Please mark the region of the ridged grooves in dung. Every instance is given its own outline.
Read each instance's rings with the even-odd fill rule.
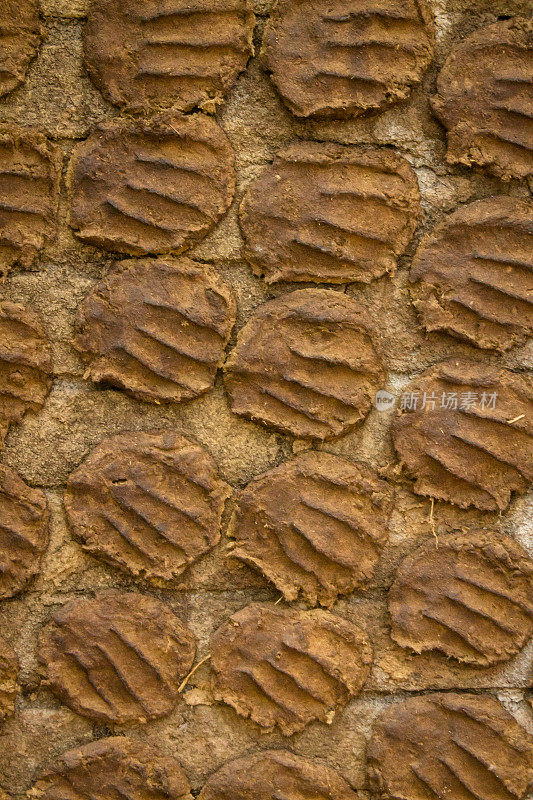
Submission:
[[[524,797],[529,783],[532,739],[497,699],[489,695],[444,693],[425,695],[394,703],[376,721],[368,751],[369,775],[372,788],[385,800],[404,795],[415,800],[427,800],[434,797],[445,800],[519,800]]]
[[[62,754],[56,762],[44,772],[29,791],[28,795],[35,800],[56,800],[60,797],[71,797],[77,800],[102,800],[115,797],[124,800],[192,800],[188,781],[178,762],[141,743],[132,741],[122,735],[98,740]]]
[[[477,530],[440,536],[436,548],[434,538],[420,546],[401,563],[390,591],[388,603],[392,621],[392,637],[399,644],[415,651],[438,650],[462,662],[483,666],[489,666],[509,659],[518,653],[533,633],[533,563],[526,552],[511,538],[492,531]]]
[[[214,461],[203,448],[172,431],[161,432],[124,434],[104,439],[69,478],[65,500],[68,521],[75,537],[80,539],[85,550],[136,577],[142,577],[155,582],[173,580],[219,541],[222,510],[231,490],[220,478]]]
[[[312,720],[330,721],[335,711],[360,691],[369,671],[372,655],[371,647],[365,634],[358,628],[344,619],[322,610],[306,611],[279,608],[270,604],[252,603],[234,615],[216,631],[211,640],[211,663],[215,674],[213,687],[215,698],[229,704],[242,716],[250,718],[264,728],[274,729],[277,725],[283,734],[288,735],[301,730]]]
[[[314,759],[309,761],[291,752],[283,750],[268,750],[240,758],[223,765],[219,770],[209,777],[199,796],[199,800],[227,800],[228,796],[238,800],[279,800],[280,797],[287,798],[311,797],[315,800],[356,800],[357,795],[336,771]]]
[[[271,167],[250,186],[241,206],[240,223],[246,242],[246,254],[256,273],[270,282],[282,280],[339,283],[357,281],[365,283],[395,270],[398,256],[404,252],[414,232],[420,213],[420,200],[416,176],[406,160],[390,150],[369,146],[351,146],[301,141],[292,144],[277,154]]]
[[[131,108],[140,109],[172,106],[181,111],[190,111],[195,108],[213,112],[222,101],[253,53],[252,38],[255,17],[247,0],[196,0],[192,3],[179,0],[168,2],[144,2],[141,11],[136,0],[99,0],[92,5],[84,35],[85,63],[94,82],[111,102]]]
[[[432,367],[404,389],[404,396],[411,405],[416,401],[417,407],[406,408],[393,422],[392,433],[394,444],[401,461],[410,475],[416,479],[415,492],[451,502],[464,508],[474,506],[482,510],[506,510],[513,493],[524,493],[533,478],[532,440],[533,436],[533,389],[529,376],[475,362],[447,360]]]
[[[237,507],[231,520],[228,535],[237,541],[231,555],[256,568],[274,583],[288,601],[296,600],[300,594],[309,604],[331,606],[339,594],[346,594],[367,583],[371,577],[382,547],[388,538],[387,523],[392,497],[387,484],[368,468],[331,454],[307,453],[260,476],[249,484],[237,497]]]
[[[505,196],[488,198],[463,206],[435,228],[421,243],[413,260],[411,272],[411,292],[425,328],[429,330],[443,330],[481,347],[505,350],[526,340],[533,330],[533,202]]]
[[[48,523],[49,517],[46,498],[43,492],[27,485],[11,468],[0,465],[0,599],[10,597],[22,591],[31,579],[39,572],[41,560],[49,541]]]
[[[49,342],[36,314],[19,304],[6,301],[0,304],[0,444],[3,440],[11,423],[20,423],[26,411],[37,411],[43,404],[52,382],[52,365]]]
[[[160,254],[183,251],[205,236],[227,210],[233,197],[235,179],[232,147],[223,131],[214,120],[204,115],[183,116],[175,112],[168,112],[144,121],[133,119],[101,123],[74,152],[69,171],[71,198],[70,222],[77,236],[89,243],[105,249],[133,255]]]
[[[154,402],[176,402],[197,396],[212,387],[218,368],[222,363],[236,314],[236,303],[232,290],[212,268],[186,258],[168,259],[127,261],[121,263],[89,294],[80,307],[77,322],[78,332],[74,342],[88,366],[88,374],[94,380],[123,388],[142,400]]]
[[[437,94],[432,101],[434,110],[448,130],[448,159],[450,163],[485,167],[502,179],[523,178],[533,174],[533,81],[531,77],[533,66],[533,21],[518,16],[482,27],[464,40],[451,52],[440,73],[437,84]]]
[[[26,267],[30,266],[43,246],[54,238],[56,233],[60,167],[60,156],[58,148],[50,143],[43,135],[33,130],[0,124],[0,275],[5,274],[16,264]]]
[[[423,0],[374,0],[370,3],[338,0],[325,6],[321,0],[279,0],[272,13],[265,32],[262,54],[264,64],[286,104],[294,114],[303,117],[344,117],[357,116],[369,110],[382,109],[392,102],[407,98],[413,86],[419,83],[433,56],[434,26],[431,11]]]
[[[304,289],[284,295],[261,306],[242,329],[225,365],[225,382],[234,412],[300,437],[327,439],[342,434],[362,420],[369,411],[377,388],[383,380],[382,363],[374,347],[372,324],[365,310],[356,302],[341,292],[316,289]]]
[[[81,715],[117,723],[142,722],[170,713],[177,701],[180,682],[192,666],[195,652],[194,635],[185,627],[165,604],[149,596],[110,590],[99,593],[93,598],[80,598],[58,609],[40,633],[38,658],[46,667],[50,686],[60,699]]]

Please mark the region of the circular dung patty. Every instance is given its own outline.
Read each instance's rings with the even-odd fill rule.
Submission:
[[[279,280],[342,283],[357,281],[365,283],[395,270],[398,256],[404,252],[415,230],[420,213],[420,199],[416,175],[406,160],[389,149],[375,147],[301,141],[292,144],[277,154],[272,165],[249,188],[240,208],[240,223],[246,242],[246,254],[255,272],[271,283]]]
[[[392,501],[392,494],[387,484],[371,469],[328,453],[308,452],[254,479],[238,496],[236,509],[231,519],[228,536],[236,539],[236,547],[230,554],[257,569],[276,585],[287,601],[295,601],[300,594],[309,604],[331,606],[340,594],[347,594],[368,582],[372,575],[382,547],[388,539],[387,523]]]
[[[299,117],[344,117],[358,116],[367,111],[382,109],[391,103],[408,97],[413,86],[419,83],[433,56],[434,26],[432,15],[424,0],[376,0],[354,4],[353,0],[338,0],[325,4],[320,0],[278,0],[267,24],[262,51],[263,62],[288,108]]]
[[[109,590],[98,593],[94,598],[79,598],[58,609],[42,630],[39,639],[38,661],[46,666],[49,684],[54,693],[75,712],[87,717],[121,724],[143,722],[169,714],[178,701],[180,684],[191,668],[195,653],[195,638],[166,605],[150,596]]]
[[[153,433],[132,433],[105,438],[69,477],[64,501],[70,528],[85,550],[135,577],[143,577],[156,583],[174,579],[219,541],[221,518],[225,501],[230,494],[230,487],[221,480],[215,463],[205,449],[172,431]]]
[[[506,510],[513,492],[524,493],[533,479],[533,390],[530,377],[507,370],[470,361],[450,360],[434,365],[404,390],[405,407],[392,424],[392,437],[399,457],[409,474],[416,479],[414,492],[450,502],[464,508],[474,506],[482,510]]]
[[[0,722],[12,715],[14,708],[14,702],[20,691],[20,687],[18,683],[19,667],[19,660],[12,648],[2,636],[0,636]]]
[[[457,210],[422,240],[413,260],[410,277],[412,283],[411,292],[423,325],[429,331],[442,330],[483,348],[491,348],[503,351],[526,340],[533,332],[533,202],[504,196],[483,199],[464,206]]]
[[[16,472],[0,464],[0,599],[11,597],[23,590],[31,579],[39,572],[43,555],[48,545],[49,539],[48,523],[49,519],[46,497],[43,492],[27,485]]]
[[[306,797],[316,800],[357,800],[357,794],[335,770],[315,760],[310,761],[285,750],[267,750],[234,760],[224,765],[209,778],[198,796],[198,800],[277,800],[281,796],[290,800]]]
[[[215,698],[233,707],[240,716],[250,719],[271,731],[277,726],[285,736],[301,730],[311,721],[331,722],[337,709],[343,706],[360,691],[370,670],[372,650],[366,635],[353,624],[324,610],[305,611],[263,603],[252,603],[235,614],[213,634],[211,641],[211,663],[214,673],[213,689]]]
[[[71,197],[70,223],[76,235],[87,243],[109,250],[136,256],[180,252],[202,239],[227,210],[233,197],[235,183],[233,150],[223,130],[212,118],[199,114],[188,116],[168,112],[147,120],[124,119],[105,122],[94,128],[89,138],[76,148],[69,169],[68,181]]]
[[[18,304],[6,301],[0,303],[0,445],[4,439],[10,424],[20,423],[26,411],[37,411],[43,404],[52,382],[52,363],[49,343],[37,315]]]
[[[533,20],[515,17],[482,27],[455,47],[444,64],[437,81],[437,94],[432,100],[433,109],[448,131],[448,144],[447,159],[449,163],[485,167],[501,179],[524,178],[533,174],[533,127],[532,114],[533,92]]]
[[[58,148],[50,143],[42,134],[32,129],[26,129],[0,124],[0,277],[4,275],[16,264],[26,267],[30,266],[43,246],[54,238],[56,233],[61,158]],[[0,81],[2,73],[0,67]]]
[[[226,386],[234,412],[296,436],[324,440],[343,434],[367,416],[376,391],[384,380],[383,364],[374,347],[371,322],[364,308],[344,293],[321,289],[302,289],[279,297],[260,306],[238,335],[237,342],[224,367]]]
[[[489,695],[440,693],[414,697],[392,704],[375,722],[371,741],[367,751],[369,775],[372,789],[383,800],[406,797],[410,800],[428,800],[436,797],[448,800],[464,800],[468,797],[480,800],[521,800],[527,791],[532,753],[531,738],[497,699]]]
[[[248,0],[193,0],[171,0],[164,3],[151,0],[93,0],[84,34],[85,64],[95,84],[112,103],[144,111],[148,108],[173,106],[182,112],[198,107],[211,112],[222,102],[253,52],[252,40],[255,18]]]
[[[192,800],[187,779],[177,761],[159,754],[157,750],[140,743],[131,741],[123,736],[115,736],[95,741],[62,754],[53,766],[45,771],[28,792],[28,797],[37,800],[57,800],[61,798],[74,797],[78,800],[109,800],[114,797],[129,798],[137,800]]]
[[[94,380],[123,388],[138,399],[154,402],[177,402],[195,397],[211,388],[218,368],[224,360],[226,347],[236,317],[236,302],[231,288],[208,266],[183,258],[176,260],[170,259],[123,261],[88,295],[81,305],[77,320],[78,332],[75,343],[84,360],[89,363],[87,374]]]
[[[2,0],[2,6],[0,10],[0,98],[21,85],[25,79],[29,64],[36,54],[41,40],[41,27],[39,17],[39,0]]]
[[[508,660],[519,652],[533,633],[533,562],[524,549],[510,537],[486,530],[439,536],[437,548],[434,538],[418,547],[401,562],[389,593],[388,604],[392,622],[392,638],[401,646],[410,648],[418,653],[428,650],[437,650],[464,663],[487,666]]]

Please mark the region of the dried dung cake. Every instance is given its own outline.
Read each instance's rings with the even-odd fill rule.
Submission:
[[[86,551],[135,577],[141,577],[157,583],[174,579],[213,547],[220,540],[220,524],[225,501],[231,490],[220,478],[215,462],[202,447],[172,431],[124,434],[104,439],[69,477],[65,499],[67,516],[72,532]]]
[[[144,722],[169,714],[177,703],[180,684],[191,668],[195,653],[195,638],[165,604],[147,595],[109,590],[98,593],[95,597],[81,597],[57,609],[40,633],[38,656],[47,671],[47,680],[53,692],[75,712],[93,719],[122,724]]]
[[[203,393],[213,386],[217,370],[225,358],[225,348],[235,321],[236,303],[232,290],[212,268],[186,258],[126,261],[118,264],[102,282],[97,284],[80,306],[75,344],[88,364],[88,374],[95,381],[123,388],[138,399],[157,403],[186,400]]]
[[[393,102],[407,98],[412,88],[419,83],[433,56],[434,26],[430,9],[424,0],[375,0],[369,3],[355,3],[345,0],[325,4],[320,0],[277,0],[265,32],[262,53],[263,62],[288,108],[298,117],[352,117],[370,111],[381,110]]]
[[[355,301],[341,292],[317,289],[302,289],[279,297],[260,306],[241,331],[224,367],[226,387],[233,412],[299,437],[322,440],[341,435],[365,418],[371,407],[376,391],[384,380],[383,366],[374,346],[373,325],[365,309]]]
[[[250,718],[265,729],[272,730],[277,726],[285,736],[301,730],[311,721],[331,722],[336,712],[361,690],[370,669],[372,650],[366,635],[357,627],[343,618],[322,610],[304,611],[263,603],[252,603],[235,614],[215,632],[211,640],[211,664],[215,674],[213,688],[215,698],[233,707],[239,715]]]
[[[369,282],[396,269],[397,259],[405,250],[415,230],[420,213],[420,198],[416,176],[408,162],[393,151],[383,148],[303,141],[293,143],[277,154],[272,165],[249,188],[241,206],[240,223],[246,242],[246,254],[256,274],[265,278],[270,283],[281,280],[326,283]]]
[[[233,151],[224,131],[212,118],[199,114],[187,116],[169,112],[146,120],[130,118],[105,122],[94,128],[87,140],[78,145],[71,161],[68,180],[71,196],[70,224],[78,237],[87,243],[104,249],[135,256],[181,252],[204,237],[228,209],[233,197],[235,179]]]
[[[309,604],[331,606],[340,594],[346,594],[368,583],[388,536],[387,523],[392,503],[392,493],[386,482],[382,480],[369,468],[328,453],[308,452],[263,474],[251,482],[237,497],[237,507],[231,520],[227,536],[235,538],[235,548],[230,554],[258,570],[270,580],[289,602],[296,600],[300,594]]]
[[[0,636],[0,722],[13,714],[14,708],[14,702],[20,691],[20,687],[18,683],[19,667],[19,660],[12,648],[2,636]]]
[[[223,101],[253,52],[252,40],[255,18],[248,0],[225,0],[215,3],[211,0],[173,0],[163,4],[154,0],[141,3],[133,0],[93,0],[84,32],[85,64],[95,84],[112,103],[138,110],[172,106],[181,111],[190,111],[197,107],[212,112]]]
[[[2,7],[0,11],[0,98],[17,88],[24,82],[29,65],[36,54],[41,40],[41,28],[39,16],[39,0],[2,0]]]
[[[444,331],[480,347],[504,351],[517,344],[522,344],[533,332],[533,202],[506,196],[500,196],[479,200],[461,207],[442,222],[421,242],[413,260],[410,274],[412,295],[424,328],[429,331]]]

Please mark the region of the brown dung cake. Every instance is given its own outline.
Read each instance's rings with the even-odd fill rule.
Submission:
[[[506,510],[513,494],[525,492],[533,478],[533,390],[530,377],[475,362],[447,360],[431,368],[405,389],[406,406],[393,422],[392,433],[395,448],[408,473],[416,480],[414,488],[417,493],[453,503],[464,508],[474,506],[482,510]]]
[[[21,421],[26,411],[37,411],[43,404],[52,382],[52,365],[49,342],[36,314],[19,304],[5,301],[0,303],[0,444],[2,443],[10,425]]]
[[[93,0],[84,34],[85,63],[92,79],[110,101],[118,105],[140,110],[171,106],[181,111],[190,111],[197,107],[211,112],[222,102],[252,53],[252,36],[255,18],[247,0],[226,0],[216,3],[211,0],[175,0],[163,4],[154,0],[140,3],[136,0]]]
[[[521,178],[533,175],[533,76],[533,20],[519,17],[514,17],[480,28],[460,43],[450,54],[439,75],[436,95],[432,101],[434,111],[448,130],[448,158],[449,163],[485,167],[502,179]]]
[[[360,629],[343,618],[322,610],[304,611],[292,608],[280,608],[272,604],[252,603],[235,614],[216,631],[211,640],[211,662],[214,673],[214,695],[216,699],[232,706],[239,715],[250,718],[265,729],[273,730],[276,726],[287,736],[301,730],[312,721],[331,722],[337,710],[346,705],[350,698],[359,693],[368,675],[372,657],[372,649],[366,636]]]
[[[130,255],[163,254],[182,252],[205,236],[227,210],[233,197],[235,177],[232,148],[223,131],[213,119],[201,114],[189,116],[169,112],[146,120],[136,119],[115,120],[103,123],[94,129],[88,139],[77,147],[70,165],[68,181],[71,195],[70,223],[77,236],[87,243],[109,250]]]
[[[387,484],[368,468],[328,453],[309,452],[264,474],[251,482],[237,498],[237,508],[231,520],[228,535],[235,538],[236,546],[231,555],[256,568],[276,585],[287,601],[296,600],[300,594],[309,604],[331,606],[339,594],[346,594],[368,583],[388,536],[387,523],[392,503],[391,492]]]
[[[461,207],[435,228],[421,243],[413,260],[410,276],[412,283],[411,293],[423,325],[429,331],[442,330],[481,347],[504,351],[517,344],[522,344],[533,333],[533,202],[504,196],[483,199]]]
[[[93,719],[123,724],[144,722],[170,713],[178,701],[180,684],[192,665],[195,653],[195,638],[164,603],[146,595],[109,590],[99,593],[94,598],[82,597],[58,609],[42,630],[39,643],[39,660],[46,668],[49,685],[61,700],[78,713]]]
[[[34,784],[27,796],[32,800],[57,800],[61,798],[74,797],[78,800],[107,800],[111,798],[137,800],[193,800],[187,779],[177,761],[160,755],[155,749],[130,740],[123,736],[115,736],[100,740],[64,753]]]
[[[235,321],[236,303],[232,290],[212,268],[186,258],[167,260],[129,260],[121,263],[83,300],[78,317],[78,333],[75,344],[88,364],[88,374],[94,380],[123,388],[139,399],[155,403],[186,400],[201,394],[213,386],[217,370],[224,360],[225,348]]]
[[[384,380],[382,363],[374,347],[372,322],[364,308],[341,292],[316,289],[304,289],[284,295],[261,306],[240,332],[236,344],[225,365],[225,383],[234,412],[298,437],[317,439],[327,439],[343,434],[367,416],[376,391]]]
[[[389,593],[388,605],[392,621],[392,637],[398,644],[416,651],[437,650],[464,663],[487,666],[510,659],[523,647],[533,633],[533,562],[525,551],[513,539],[490,530],[476,530],[433,538],[416,548],[401,564]]]
[[[4,275],[16,264],[26,267],[31,266],[40,250],[56,236],[58,196],[61,159],[57,147],[53,145],[38,131],[0,124],[0,275]]]
[[[46,497],[43,492],[27,485],[16,472],[0,464],[0,599],[11,597],[23,590],[34,576],[39,572],[42,558],[49,542],[48,522],[49,518]]]
[[[136,577],[141,577],[157,583],[174,579],[219,541],[222,512],[231,488],[219,478],[215,462],[202,447],[171,431],[125,434],[104,439],[69,478],[65,500],[65,507],[72,532],[87,552]]]
[[[376,721],[368,750],[369,774],[372,788],[382,800],[407,797],[411,800],[427,800],[432,797],[460,800],[472,796],[480,800],[520,800],[525,796],[531,776],[532,739],[497,699],[489,695],[445,693],[410,698],[393,704]]]
[[[199,800],[245,800],[279,800],[279,797],[290,798],[308,797],[314,800],[357,800],[357,795],[337,772],[316,760],[310,761],[286,750],[267,750],[259,753],[243,757],[226,764],[209,778],[199,795]]]
[[[404,252],[415,230],[420,213],[420,200],[416,176],[406,160],[389,149],[366,146],[360,147],[306,141],[293,143],[276,155],[272,165],[249,189],[241,205],[240,223],[246,242],[246,254],[256,273],[270,283],[282,280],[345,283],[355,281],[366,283],[387,273],[394,273],[398,257]]]
[[[0,635],[0,723],[5,719],[13,714],[14,710],[14,702],[20,691],[20,687],[18,683],[19,667],[19,661],[17,656],[10,645]]]
[[[338,0],[325,4],[320,0],[277,0],[266,30],[262,51],[263,61],[284,101],[292,112],[299,117],[344,117],[357,116],[367,111],[380,109],[395,101],[405,99],[420,81],[433,56],[434,31],[432,14],[425,0],[375,0],[355,3],[348,0]]]
[[[29,64],[36,54],[41,38],[41,27],[39,17],[39,0],[2,0],[2,6],[0,10],[0,97],[7,94],[21,85],[25,79]]]

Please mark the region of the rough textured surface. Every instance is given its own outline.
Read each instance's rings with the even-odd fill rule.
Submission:
[[[26,483],[45,490],[51,512],[51,541],[39,575],[22,595],[0,602],[0,632],[20,655],[22,692],[16,704],[16,713],[0,724],[0,785],[10,800],[24,800],[28,788],[65,752],[124,729],[82,717],[60,702],[43,681],[36,657],[38,631],[55,610],[76,598],[109,588],[132,591],[132,578],[82,550],[68,529],[62,500],[69,475],[103,438],[125,432],[171,429],[199,442],[212,454],[224,479],[238,491],[259,475],[298,455],[307,444],[232,413],[219,375],[212,390],[188,402],[160,404],[142,402],[121,391],[83,379],[86,367],[72,346],[79,304],[113,267],[110,255],[73,237],[67,223],[66,190],[62,191],[57,241],[45,244],[32,270],[12,270],[2,285],[2,298],[38,310],[54,351],[55,383],[39,414],[29,413],[8,434],[0,460],[18,472]],[[395,494],[389,537],[367,589],[338,597],[332,612],[366,631],[375,655],[365,688],[328,725],[315,721],[288,739],[275,730],[270,733],[211,697],[209,661],[192,675],[177,706],[167,716],[127,728],[128,737],[180,762],[196,796],[211,774],[231,760],[266,749],[286,748],[309,761],[327,764],[345,778],[363,800],[378,800],[366,780],[366,752],[374,718],[392,703],[411,695],[434,691],[496,694],[513,716],[532,731],[531,684],[532,640],[512,660],[483,668],[458,662],[435,650],[416,654],[391,640],[386,593],[401,560],[436,531],[438,538],[454,530],[484,527],[509,535],[532,553],[531,492],[515,496],[504,515],[435,501],[431,522],[429,498],[412,494],[412,483],[400,474],[390,435],[393,412],[372,408],[362,424],[338,438],[313,447],[367,465],[393,482]],[[216,116],[235,150],[238,182],[237,201],[272,162],[274,155],[296,139],[374,146],[402,153],[417,175],[423,207],[419,227],[393,276],[339,288],[362,305],[377,322],[380,350],[388,373],[386,387],[398,400],[409,383],[431,365],[448,358],[472,359],[523,374],[531,365],[531,344],[519,344],[503,353],[479,349],[439,331],[424,333],[409,297],[409,268],[419,237],[427,234],[460,205],[501,194],[523,200],[530,196],[526,181],[503,183],[485,171],[450,165],[445,162],[446,132],[432,112],[427,96],[434,92],[438,70],[456,44],[478,28],[496,21],[498,15],[530,15],[531,0],[431,0],[437,27],[434,63],[407,100],[356,120],[300,120],[287,110],[257,58],[252,59]],[[35,126],[60,146],[66,160],[95,125],[118,116],[117,108],[106,102],[84,71],[82,40],[89,0],[41,0],[45,37],[38,57],[32,63],[23,86],[0,100],[0,115],[5,122]],[[219,544],[187,569],[171,589],[144,585],[141,590],[162,599],[198,638],[198,661],[208,654],[210,636],[229,616],[253,601],[277,601],[281,594],[258,573],[227,554],[226,519]],[[219,225],[190,252],[193,260],[206,262],[231,285],[239,302],[235,336],[263,303],[299,287],[295,284],[265,284],[246,264],[235,202]],[[257,51],[272,0],[253,0],[258,22],[255,37]]]
[[[325,439],[340,435],[364,419],[383,378],[381,361],[374,348],[371,322],[363,307],[340,292],[315,289],[302,289],[262,305],[239,334],[236,345],[225,364],[225,380],[233,411],[237,413],[301,437]]]
[[[199,796],[199,800],[225,800],[229,796],[233,800],[276,800],[280,795],[290,800],[299,797],[311,797],[315,800],[356,800],[357,795],[340,775],[326,765],[315,760],[309,761],[286,750],[269,750],[241,758],[225,765],[208,779]]]
[[[52,367],[49,342],[36,314],[19,304],[3,301],[0,305],[0,443],[2,442],[11,423],[20,423],[26,411],[36,411],[41,407],[50,388]]]
[[[214,698],[230,705],[242,716],[250,718],[264,728],[273,729],[276,725],[285,736],[299,731],[312,721],[331,722],[336,711],[361,690],[369,671],[372,655],[370,643],[363,632],[343,618],[321,610],[305,611],[289,608],[279,608],[273,604],[253,603],[232,616],[229,621],[216,631],[211,640],[211,662],[214,673]]]
[[[48,521],[49,517],[45,495],[42,491],[29,486],[12,470],[0,464],[0,599],[10,597],[20,592],[39,571],[43,555],[49,543]]]
[[[225,351],[236,317],[236,302],[231,289],[212,268],[186,258],[179,259],[126,261],[119,264],[88,296],[81,305],[78,321],[79,333],[75,343],[89,365],[88,374],[93,380],[124,388],[139,399],[155,402],[176,402],[197,396],[211,388],[218,368],[224,360]]]
[[[387,522],[392,506],[391,489],[372,470],[331,454],[309,452],[266,473],[250,483],[237,498],[237,508],[231,520],[228,535],[236,539],[236,547],[230,553],[258,570],[275,584],[287,601],[296,600],[300,594],[309,604],[331,606],[339,594],[346,594],[368,583],[373,573],[382,548],[388,537]]]
[[[483,348],[492,348],[503,351],[526,340],[533,330],[533,202],[501,196],[477,201],[462,207],[453,213],[422,241],[413,260],[410,276],[413,286],[411,291],[423,325],[428,331],[443,330]]]
[[[41,632],[39,646],[39,660],[46,668],[50,686],[60,699],[78,713],[92,718],[118,723],[144,722],[168,714],[177,702],[180,684],[192,665],[195,652],[195,637],[163,603],[149,596],[112,590],[97,594],[95,598],[79,598],[57,610]]]
[[[273,164],[249,189],[241,206],[240,223],[246,242],[246,254],[256,274],[264,277],[269,283],[282,280],[342,283],[357,281],[365,283],[395,270],[398,257],[404,252],[414,232],[420,213],[420,200],[416,176],[406,160],[390,150],[373,147],[356,147],[307,141],[294,143],[277,154]]]
[[[227,210],[233,197],[234,183],[233,153],[228,139],[215,121],[203,115],[184,116],[169,112],[145,121],[131,119],[106,122],[96,127],[87,140],[76,148],[69,170],[71,205],[70,223],[77,236],[89,243],[105,249],[131,255],[160,254],[183,251],[205,236]]]
[[[136,0],[96,0],[92,3],[84,37],[85,63],[95,83],[109,100],[115,104],[145,111],[147,107],[174,107],[182,111],[190,111],[197,107],[212,112],[222,102],[252,53],[252,36],[255,19],[247,0],[226,0],[222,2],[174,0],[163,4],[153,1],[140,3]]]
[[[180,766],[175,760],[161,756],[156,750],[121,736],[103,739],[65,753],[41,776],[28,793],[30,800],[57,800],[74,796],[78,800],[108,800],[112,797],[131,798],[138,800],[192,800],[187,779]]]
[[[334,117],[357,116],[366,111],[378,109],[408,96],[413,86],[419,83],[432,58],[434,33],[431,11],[424,0],[375,0],[370,3],[355,4],[347,0],[337,0],[326,5],[320,0],[277,0],[265,33],[262,54],[264,64],[287,105],[293,113],[301,117],[319,116]]]
[[[404,466],[416,480],[414,488],[417,493],[448,501],[463,507],[474,506],[482,510],[506,510],[513,493],[525,492],[533,479],[532,429],[533,390],[530,378],[500,368],[486,366],[481,363],[449,360],[436,365],[407,387],[406,394],[416,399],[417,407],[404,410],[394,421],[392,432],[395,447]]]
[[[396,797],[408,797],[412,800],[426,800],[430,797],[455,800],[472,797],[482,800],[498,800],[524,797],[531,777],[532,740],[526,732],[494,697],[449,693],[417,697],[395,704],[378,719],[368,751],[370,775],[373,788],[383,800],[391,800]]]
[[[448,147],[447,158],[450,163],[486,167],[493,173],[504,180],[533,176],[533,135],[532,110],[533,20],[515,16],[481,28],[463,41],[451,52],[439,75],[436,95],[433,99],[433,109],[448,130]]]
[[[5,639],[0,636],[0,723],[14,712],[14,702],[21,689],[18,683],[19,667],[19,662],[17,656]]]
[[[73,535],[80,540],[85,550],[135,577],[142,577],[157,583],[174,579],[218,542],[224,502],[232,490],[219,478],[216,465],[205,449],[172,431],[125,434],[104,439],[69,478],[65,500],[65,507]]]
[[[56,229],[60,168],[59,150],[38,131],[0,124],[0,276],[4,275],[16,264],[29,268],[45,244],[54,238]],[[0,86],[2,72],[0,67]]]
[[[39,0],[3,0],[0,12],[0,97],[12,91],[23,83],[29,64],[36,54],[41,38],[41,27],[39,19]]]
[[[436,649],[462,662],[486,666],[510,659],[523,647],[533,633],[533,562],[528,555],[514,540],[491,531],[478,530],[448,535],[427,541],[404,559],[389,593],[389,610],[392,621],[391,635],[396,642],[417,652]]]

